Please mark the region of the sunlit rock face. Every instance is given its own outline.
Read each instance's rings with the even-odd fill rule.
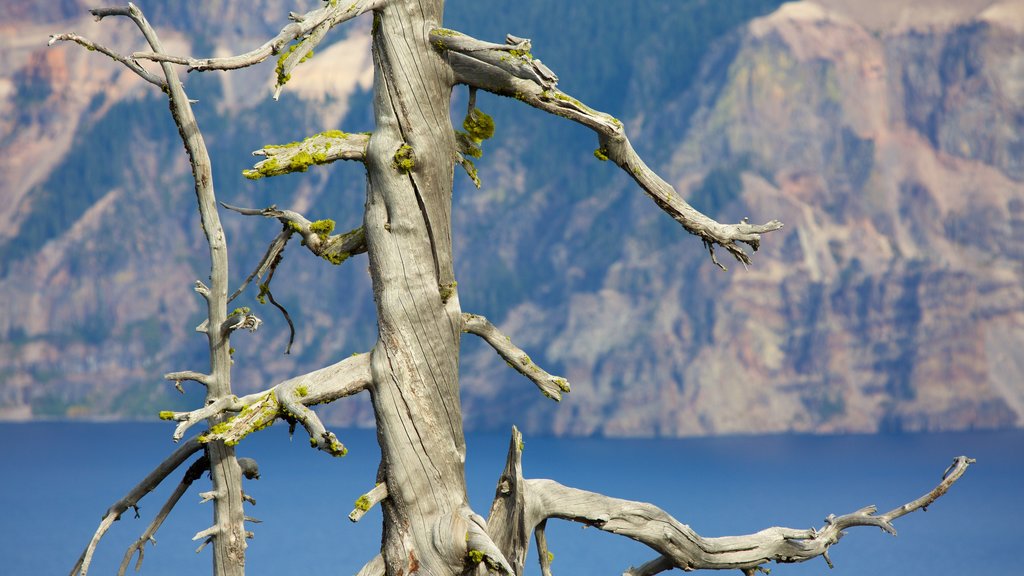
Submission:
[[[1024,109],[1024,2],[749,2],[736,9],[657,1],[635,22],[608,17],[616,8],[556,4],[486,14],[473,3],[448,0],[449,25],[497,41],[506,32],[534,38],[533,52],[560,75],[562,89],[623,119],[640,153],[694,205],[719,220],[783,220],[787,227],[766,237],[749,270],[719,254],[730,272],[714,268],[702,246],[672,223],[614,166],[593,159],[593,135],[506,99],[481,95],[478,105],[494,114],[498,131],[478,165],[484,186],[478,191],[457,174],[454,227],[459,296],[465,310],[489,316],[541,365],[571,380],[574,390],[557,406],[541,396],[489,350],[466,338],[462,363],[463,403],[469,427],[502,430],[515,423],[529,433],[671,436],[736,433],[943,430],[1019,426],[1024,412],[1024,199],[1021,129]],[[203,315],[189,287],[207,268],[187,164],[158,92],[106,58],[72,46],[44,47],[49,34],[73,30],[125,52],[143,49],[138,34],[124,22],[93,23],[81,4],[16,2],[0,9],[0,377],[0,419],[145,417],[183,404],[159,379],[163,372],[204,367],[204,340],[192,330]],[[358,166],[339,166],[253,183],[239,177],[251,150],[329,129],[371,130],[369,24],[365,18],[342,30],[294,75],[280,102],[269,100],[273,64],[233,74],[190,74],[186,82],[213,156],[218,197],[235,205],[286,207],[351,228],[361,224],[364,178]],[[243,299],[267,321],[259,333],[236,338],[235,387],[244,393],[370,347],[376,335],[365,259],[332,267],[295,247],[276,276],[275,297],[289,307],[298,329],[292,355],[284,356],[288,329],[276,311]],[[145,9],[171,51],[203,55],[239,53],[259,44],[301,7],[270,0],[262,3],[158,3]],[[225,216],[236,284],[254,267],[278,228],[271,222]],[[367,402],[345,400],[324,409],[334,424],[372,424]],[[573,33],[548,21],[593,28],[582,38],[623,38],[601,55],[571,49]],[[466,94],[456,90],[453,117],[462,118]]]

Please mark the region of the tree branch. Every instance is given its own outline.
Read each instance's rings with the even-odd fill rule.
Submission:
[[[534,520],[527,507],[526,485],[522,474],[521,461],[524,445],[521,432],[513,425],[505,468],[500,477],[487,521],[488,532],[507,560],[514,568],[516,574],[523,573],[530,537],[530,532],[543,523],[544,519]]]
[[[183,412],[161,411],[158,416],[163,420],[171,420],[179,422],[172,436],[173,441],[177,442],[183,437],[185,432],[195,424],[227,412],[238,412],[246,407],[237,396],[232,395],[218,399],[196,410]]]
[[[161,417],[181,422],[175,436],[195,423],[212,416],[232,412],[238,414],[211,428],[199,438],[203,442],[221,440],[230,445],[235,445],[250,433],[266,428],[280,418],[302,424],[309,434],[311,446],[335,456],[342,456],[348,451],[332,432],[327,431],[320,419],[309,407],[355,394],[369,388],[372,382],[370,371],[370,353],[365,353],[350,357],[333,365],[282,382],[268,390],[239,398],[233,397],[190,412],[162,413]]]
[[[360,0],[343,6],[344,2],[332,3],[326,6],[312,10],[302,15],[292,17],[293,22],[285,26],[276,36],[257,48],[240,55],[212,58],[197,58],[176,56],[160,53],[140,52],[134,53],[132,58],[171,63],[188,66],[189,71],[224,70],[243,68],[259,63],[280,52],[284,46],[297,39],[305,37],[318,27],[326,23],[331,27],[356,17],[381,5],[384,0]]]
[[[175,387],[179,392],[184,393],[181,382],[186,381],[193,381],[209,388],[214,378],[210,375],[192,371],[180,371],[178,372],[172,372],[164,375],[164,379],[175,383]]]
[[[550,374],[535,364],[525,352],[513,344],[510,338],[504,334],[484,317],[479,315],[463,313],[462,318],[463,322],[462,330],[483,338],[506,362],[511,367],[532,381],[540,390],[547,397],[557,401],[561,401],[561,394],[570,392],[570,386],[567,380]]]
[[[138,559],[135,566],[135,572],[139,571],[144,560],[145,544],[151,542],[156,545],[155,534],[169,515],[171,511],[193,482],[199,478],[203,473],[210,470],[208,457],[204,456],[194,461],[189,468],[179,484],[156,516],[141,536],[126,551],[118,572],[118,576],[123,576],[133,556],[138,552]],[[256,461],[250,458],[237,458],[243,475],[248,479],[259,479],[259,470]],[[243,494],[243,499],[255,504],[252,498]],[[247,516],[245,520],[256,521]]]
[[[707,247],[715,264],[725,269],[715,256],[714,249],[716,245],[724,248],[744,265],[751,263],[751,258],[739,244],[746,244],[756,251],[759,247],[761,234],[782,228],[782,223],[774,220],[762,225],[751,225],[745,221],[735,224],[721,224],[698,211],[681,198],[674,188],[649,168],[637,154],[626,136],[622,123],[610,115],[594,110],[555,87],[558,77],[542,75],[538,70],[547,69],[530,54],[511,51],[444,29],[431,31],[431,42],[446,53],[457,82],[522,101],[534,107],[589,127],[599,136],[599,146],[594,155],[601,160],[611,160],[627,172],[658,206],[691,233],[701,238]]]
[[[211,404],[231,396],[230,371],[231,364],[229,334],[221,329],[227,319],[226,300],[228,289],[228,259],[225,235],[218,213],[209,154],[182,84],[174,67],[163,61],[160,65],[165,81],[171,115],[187,153],[192,171],[201,224],[210,252],[210,288],[197,281],[196,289],[207,301],[207,319],[199,329],[206,333],[210,356],[211,376],[207,383],[206,403]],[[206,446],[206,454],[210,461],[211,478],[215,491],[225,496],[216,500],[214,515],[216,537],[213,558],[215,573],[227,575],[241,575],[244,571],[245,531],[240,469],[232,448],[221,443],[213,443]],[[124,16],[134,22],[155,54],[164,53],[160,39],[140,9],[130,3],[123,7],[103,8],[90,11],[98,21],[108,16]],[[210,424],[217,425],[216,416]]]
[[[916,510],[925,508],[948,491],[974,460],[963,456],[957,457],[937,486],[922,497],[881,515],[874,515],[875,508],[870,506],[839,517],[829,516],[823,528],[806,530],[772,527],[750,535],[705,538],[654,505],[619,499],[564,486],[551,480],[524,480],[521,471],[521,435],[514,427],[507,462],[500,480],[488,523],[490,535],[521,574],[530,532],[544,529],[543,523],[549,518],[558,518],[582,523],[642,542],[662,555],[638,568],[630,568],[625,574],[649,576],[671,568],[679,568],[687,571],[701,569],[740,569],[750,573],[771,561],[783,563],[801,562],[820,556],[827,558],[828,548],[838,542],[846,528],[858,526],[874,526],[894,534],[893,520]]]
[[[209,470],[209,459],[205,455],[192,463],[185,473],[181,481],[167,500],[164,505],[140,537],[127,550],[118,571],[118,576],[123,576],[133,557],[138,553],[138,559],[135,566],[135,572],[140,570],[144,557],[146,543],[151,542],[155,545],[156,541],[154,535],[177,503],[194,481],[200,478],[203,473]]]
[[[467,524],[466,545],[468,550],[467,557],[471,565],[485,563],[489,571],[499,571],[510,576],[515,576],[516,572],[510,565],[502,552],[488,534],[486,524],[481,525],[471,519]]]
[[[342,234],[332,235],[335,224],[333,220],[327,219],[311,222],[301,214],[290,210],[279,210],[275,205],[262,209],[248,209],[220,203],[226,208],[244,215],[259,215],[270,218],[276,218],[292,232],[297,232],[302,236],[304,245],[316,255],[336,265],[340,264],[353,255],[366,252],[367,248],[364,228],[361,226]],[[268,255],[274,247],[273,243]]]
[[[168,89],[166,80],[150,72],[141,66],[133,59],[124,56],[102,45],[89,40],[75,33],[66,33],[62,34],[51,35],[48,42],[49,47],[59,41],[70,41],[78,44],[90,51],[97,51],[122,64],[146,81],[156,86],[166,93]]]
[[[350,134],[335,129],[304,138],[301,142],[293,142],[281,145],[268,145],[253,152],[253,156],[262,156],[267,158],[256,163],[252,169],[242,171],[245,177],[254,180],[291,173],[307,171],[309,166],[327,164],[340,160],[364,161],[370,137],[369,133]]]
[[[554,556],[550,551],[547,544],[546,533],[546,519],[538,524],[534,531],[535,536],[539,562],[542,576],[552,576],[550,566],[553,560]]]
[[[193,437],[181,445],[123,497],[112,505],[107,511],[90,542],[71,571],[72,576],[86,576],[96,547],[102,538],[114,522],[120,519],[121,514],[129,508],[136,508],[139,501],[158,486],[166,477],[188,458],[203,447],[197,436]]]
[[[381,482],[376,484],[372,490],[361,496],[356,500],[353,511],[349,514],[349,519],[353,522],[357,522],[375,505],[385,499],[388,495],[388,489],[385,483]]]
[[[293,232],[290,228],[286,227],[271,242],[266,252],[256,267],[228,299],[229,303],[239,296],[246,289],[253,279],[257,279],[262,280],[263,276],[280,260],[284,249]],[[261,293],[263,292],[263,284],[260,283]],[[257,296],[257,300],[260,300],[261,296]]]

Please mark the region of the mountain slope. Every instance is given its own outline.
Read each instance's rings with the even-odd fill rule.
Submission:
[[[483,38],[500,39],[506,32],[534,38],[534,53],[560,75],[562,89],[623,119],[639,151],[702,210],[720,219],[782,219],[788,227],[767,237],[750,270],[713,268],[702,246],[666,217],[616,167],[594,160],[592,133],[507,100],[482,95],[478,105],[494,115],[498,130],[478,165],[485,186],[478,191],[457,174],[454,237],[462,307],[498,322],[539,364],[573,381],[573,392],[558,406],[543,399],[478,342],[464,340],[463,403],[469,427],[503,429],[515,422],[531,433],[633,435],[958,429],[1020,425],[1024,407],[1020,349],[1024,339],[1021,131],[1021,2],[975,2],[870,8],[848,0],[790,3],[689,1],[497,4],[451,0],[446,25]],[[203,341],[193,332],[199,308],[188,287],[206,266],[186,166],[164,107],[150,90],[95,54],[69,47],[43,48],[25,39],[71,28],[128,50],[138,42],[126,27],[91,24],[74,1],[50,8],[9,7],[0,72],[0,158],[8,175],[0,187],[0,417],[139,417],[189,401],[171,395],[158,375],[204,362]],[[367,21],[361,21],[296,72],[280,103],[266,98],[269,70],[189,76],[187,84],[213,155],[219,196],[232,204],[287,207],[352,228],[360,222],[363,176],[357,166],[340,166],[250,184],[237,175],[251,161],[246,151],[331,128],[371,130]],[[291,249],[275,282],[275,296],[289,307],[299,329],[293,355],[282,356],[288,330],[274,309],[260,309],[265,328],[236,342],[236,381],[245,392],[364,349],[374,341],[371,296],[361,257],[336,268]],[[222,2],[227,18],[211,18],[200,5],[159,2],[143,7],[178,52],[238,53],[270,34],[291,6],[267,0],[253,10]],[[260,257],[276,226],[228,215],[233,274],[240,281]],[[366,402],[346,401],[325,408],[325,417],[339,424],[373,422]],[[465,106],[465,93],[457,90],[454,107]]]

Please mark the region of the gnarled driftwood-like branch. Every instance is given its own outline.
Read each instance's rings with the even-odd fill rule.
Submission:
[[[944,494],[961,477],[973,460],[963,456],[956,458],[938,485],[922,497],[877,516],[873,505],[842,516],[829,516],[824,527],[817,529],[768,528],[754,534],[710,538],[704,537],[652,504],[619,499],[562,485],[552,480],[524,480],[521,471],[522,440],[519,431],[514,428],[507,463],[499,483],[488,524],[490,533],[508,559],[521,570],[525,557],[529,535],[550,518],[575,521],[639,541],[659,552],[662,556],[626,573],[650,575],[672,568],[687,570],[708,569],[735,569],[752,571],[769,562],[801,562],[821,556],[826,558],[829,547],[838,542],[845,529],[857,526],[874,526],[895,534],[892,521],[906,514],[926,507]]]

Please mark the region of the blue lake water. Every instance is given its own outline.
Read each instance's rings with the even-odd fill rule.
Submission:
[[[797,565],[772,565],[772,575],[1000,575],[1020,573],[1019,548],[1024,531],[1024,431],[888,436],[780,436],[669,440],[645,440],[526,438],[524,474],[615,496],[654,502],[705,536],[749,533],[769,526],[820,527],[827,513],[845,514],[871,503],[885,511],[930,491],[954,456],[964,454],[979,460],[955,487],[928,510],[899,519],[896,539],[874,528],[854,528],[832,551],[833,571],[820,559]],[[107,509],[172,449],[168,424],[32,424],[0,424],[0,573],[13,576],[67,574]],[[334,459],[309,449],[303,436],[290,443],[285,427],[276,426],[244,440],[238,454],[258,459],[263,477],[246,485],[258,504],[248,514],[264,521],[252,527],[257,537],[249,543],[248,575],[353,575],[380,547],[380,513],[374,509],[357,525],[346,519],[355,499],[373,485],[379,455],[375,435],[371,430],[335,430],[351,451],[346,458]],[[655,554],[635,542],[569,523],[551,521],[548,528],[556,575],[621,574],[625,568],[653,558]],[[209,486],[205,478],[195,483],[157,535],[158,546],[148,549],[141,575],[209,574],[209,550],[195,555],[191,535],[209,525],[212,509],[195,495]],[[479,434],[468,437],[467,475],[472,506],[485,517],[507,452],[507,435]],[[91,574],[114,574],[127,545],[139,537],[181,474],[142,501],[140,520],[127,513],[101,543]],[[530,551],[528,574],[537,574],[535,550]]]

